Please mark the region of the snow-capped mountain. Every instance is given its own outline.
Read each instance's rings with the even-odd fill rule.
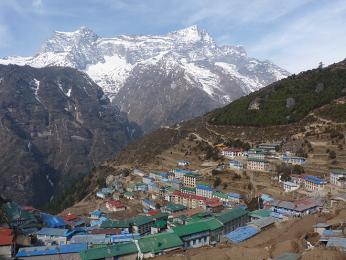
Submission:
[[[47,40],[36,55],[32,57],[8,57],[0,60],[0,64],[10,64],[29,65],[34,67],[55,66],[68,66],[84,71],[101,87],[109,98],[124,111],[129,114],[129,118],[143,126],[144,130],[151,130],[164,124],[168,124],[200,115],[212,109],[226,104],[233,100],[265,86],[289,75],[288,72],[268,61],[262,61],[248,57],[246,52],[241,46],[218,46],[210,35],[196,26],[192,26],[187,28],[159,36],[129,36],[123,35],[112,38],[103,38],[98,36],[90,29],[83,27],[74,32],[55,32],[51,39]]]

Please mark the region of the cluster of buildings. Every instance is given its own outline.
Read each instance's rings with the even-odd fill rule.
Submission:
[[[300,217],[321,211],[325,204],[324,200],[311,198],[293,201],[276,200],[266,194],[262,194],[263,208],[253,211],[249,211],[241,195],[237,193],[226,193],[213,189],[197,172],[179,168],[164,172],[151,171],[148,173],[135,168],[132,173],[134,182],[124,183],[119,179],[115,179],[105,187],[96,192],[96,196],[104,207],[95,210],[85,217],[71,214],[60,216],[51,215],[33,208],[20,206],[13,202],[2,202],[0,213],[0,219],[6,219],[5,223],[0,223],[0,257],[15,257],[19,259],[81,259],[85,260],[100,259],[144,259],[168,253],[220,243],[239,243],[252,237],[286,219]],[[292,176],[291,182],[283,182],[283,189],[288,192],[302,187],[310,191],[322,191],[327,184],[326,180],[312,176]],[[256,170],[267,171],[266,164],[259,164],[266,159],[260,151],[264,149],[267,154],[276,152],[277,145],[262,144],[255,149],[245,152],[238,150],[236,156],[247,156],[247,167]],[[322,232],[321,243],[331,246],[341,245],[345,242],[339,231],[330,231],[328,226],[318,225],[319,232]],[[142,207],[142,213],[132,217],[117,219],[110,216],[115,212],[127,212],[131,200],[136,200]],[[330,172],[330,184],[341,188],[345,188],[346,170],[337,169]],[[185,167],[191,163],[180,160],[177,164]],[[234,166],[242,167],[234,161]],[[230,152],[227,156],[235,155]]]
[[[302,165],[306,162],[306,158],[296,156],[289,153],[285,153],[283,154],[278,152],[282,142],[275,142],[273,143],[264,143],[260,144],[255,148],[253,148],[246,150],[239,148],[230,148],[228,147],[221,149],[221,155],[225,157],[230,159],[229,163],[229,167],[236,170],[247,169],[253,171],[265,172],[269,172],[273,170],[269,159],[279,160],[285,163],[293,165]]]
[[[304,188],[306,191],[319,193],[317,192],[327,191],[327,188],[333,189],[337,188],[341,190],[346,189],[346,169],[332,169],[329,173],[329,180],[309,175],[291,175],[291,180],[282,182],[283,188],[285,192],[291,192],[299,189],[300,188]]]

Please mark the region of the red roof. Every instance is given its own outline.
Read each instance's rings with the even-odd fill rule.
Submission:
[[[146,213],[150,216],[153,216],[162,212],[159,210],[151,210],[153,211],[149,211]]]
[[[67,215],[62,218],[66,221],[70,221],[75,220],[79,218],[77,215],[70,213],[67,214]]]
[[[205,203],[207,206],[212,207],[216,207],[223,206],[223,205],[218,198],[209,198],[211,199],[207,199]]]
[[[183,193],[179,191],[175,191],[174,190],[173,195],[176,196],[182,197],[188,199],[193,199],[197,200],[204,201],[207,199],[205,198],[204,197],[192,194],[189,194]]]
[[[173,218],[176,218],[184,215],[190,217],[194,215],[205,211],[203,207],[196,207],[198,208],[190,209],[174,213],[172,215]]]
[[[119,208],[123,208],[124,206],[120,201],[114,200],[110,200],[106,202],[107,204],[113,207]]]
[[[12,229],[5,228],[1,228],[0,226],[0,246],[11,245],[13,242],[13,233]]]
[[[41,211],[37,209],[32,207],[33,206],[29,206],[25,205],[20,207],[22,208],[20,209],[30,212],[38,212]]]
[[[101,229],[91,230],[90,233],[93,234],[98,234],[113,235],[117,235],[121,234],[121,230],[119,229],[115,229],[116,228],[112,229]]]

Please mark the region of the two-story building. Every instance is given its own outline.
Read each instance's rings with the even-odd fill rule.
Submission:
[[[306,190],[311,191],[319,191],[324,190],[325,187],[327,183],[327,181],[325,180],[314,176],[308,175],[309,176],[305,176],[304,181],[304,186]]]
[[[180,204],[185,206],[188,208],[195,208],[204,206],[206,198],[199,196],[191,194],[182,193],[181,191],[174,191],[172,195],[171,202],[172,202],[176,204]]]
[[[233,169],[240,170],[244,168],[243,162],[238,160],[230,160],[229,163],[229,168]]]
[[[151,232],[151,228],[154,223],[154,219],[151,217],[143,215],[139,215],[135,217],[134,217],[130,220],[130,224],[132,227],[132,232],[135,233],[139,233],[140,235],[144,235],[152,233]]]
[[[227,158],[244,157],[246,156],[246,152],[242,149],[236,148],[225,148],[221,150],[221,155]]]
[[[111,199],[106,202],[106,208],[110,211],[116,212],[118,211],[122,211],[126,210],[126,208],[120,201]]]
[[[178,235],[183,242],[185,249],[192,248],[196,248],[208,245],[212,243],[219,242],[221,237],[223,228],[223,224],[215,218],[210,218],[208,219],[199,221],[178,226],[173,228],[174,233]]]
[[[241,208],[233,208],[235,209],[230,209],[223,212],[217,215],[216,214],[216,219],[220,221],[223,225],[223,234],[226,234],[234,230],[239,227],[245,226],[250,220],[248,211]]]
[[[288,181],[281,183],[283,184],[283,188],[285,192],[291,192],[299,189],[300,185],[296,183]]]
[[[273,216],[278,218],[289,217],[299,217],[317,212],[322,205],[322,203],[323,202],[312,199],[303,199],[305,200],[300,200],[292,202],[288,201],[286,201],[276,200],[272,202],[272,212]]]
[[[297,165],[301,165],[305,164],[306,160],[306,158],[302,157],[286,155],[283,155],[282,157],[282,161],[288,164]]]
[[[210,186],[203,184],[197,184],[196,189],[196,195],[201,196],[207,198],[212,198],[213,190]]]
[[[331,184],[341,188],[346,189],[346,170],[344,169],[332,169],[330,173],[330,182]]]
[[[67,229],[53,228],[49,228],[45,227],[35,233],[38,241],[45,245],[52,245],[56,244],[59,245],[63,244],[67,244],[68,239],[70,239],[74,233],[74,232]]]
[[[263,159],[259,159],[250,157],[247,160],[247,168],[248,170],[257,171],[261,171],[266,172],[270,171],[270,165],[269,161]]]

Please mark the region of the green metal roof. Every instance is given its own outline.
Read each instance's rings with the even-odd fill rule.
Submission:
[[[217,219],[224,224],[229,222],[233,220],[243,216],[249,213],[245,210],[240,208],[234,208],[221,213],[216,216]]]
[[[35,219],[34,215],[26,211],[21,209],[19,205],[13,202],[9,202],[4,204],[3,204],[2,208],[4,211],[8,220],[11,222],[16,220],[20,218],[20,219],[31,220],[35,220]]]
[[[224,193],[216,191],[215,192],[214,191],[212,195],[218,197],[225,199],[228,199],[228,195]]]
[[[130,225],[129,221],[125,220],[115,220],[117,221],[110,220],[106,220],[101,223],[100,227],[105,229],[112,228],[128,228]]]
[[[139,215],[134,217],[129,221],[132,223],[136,226],[139,226],[147,224],[154,221],[152,217],[147,216],[143,215]]]
[[[167,220],[160,219],[162,220],[158,220],[154,222],[153,227],[158,228],[166,228],[167,226]]]
[[[82,260],[86,260],[103,259],[109,257],[116,257],[137,253],[138,251],[136,245],[132,242],[128,243],[121,243],[113,245],[102,247],[89,249],[82,251],[81,251],[80,255]]]
[[[166,219],[167,221],[169,214],[167,213],[159,212],[161,213],[156,214],[151,217],[154,219]]]
[[[263,217],[269,217],[271,214],[271,210],[259,209],[261,210],[256,210],[249,213],[250,216],[265,218]]]
[[[171,232],[167,232],[163,233],[160,233],[152,235],[146,236],[138,240],[138,242],[140,249],[142,253],[146,253],[150,252],[157,253],[168,249],[175,248],[183,246],[183,243],[181,239],[175,233]]]
[[[169,211],[174,212],[180,211],[186,209],[186,207],[184,205],[178,204],[169,203],[166,207]]]
[[[193,215],[191,217],[195,219],[200,219],[210,216],[211,214],[211,213],[206,211],[204,212],[200,212]]]
[[[202,220],[197,222],[189,223],[185,225],[174,227],[173,230],[179,237],[187,236],[193,234],[202,232],[215,230],[220,228],[224,226],[215,218],[208,218],[210,219]]]
[[[124,196],[131,196],[132,198],[133,194],[132,192],[126,192],[125,191]]]

